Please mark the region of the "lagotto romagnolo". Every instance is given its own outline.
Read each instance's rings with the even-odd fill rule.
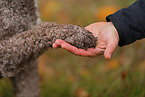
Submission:
[[[87,48],[91,47],[95,47],[96,42],[96,38],[94,37],[93,37],[92,33],[78,26],[70,24],[62,24],[62,25],[54,23],[48,22],[44,22],[39,25],[27,31],[14,35],[8,39],[0,42],[0,51],[1,55],[0,62],[1,62],[0,71],[2,74],[2,76],[12,76],[13,74],[13,72],[17,66],[17,65],[21,65],[19,67],[23,66],[27,62],[33,61],[35,60],[50,47],[51,47],[55,40],[58,39],[62,39],[71,44],[79,48],[87,49]],[[8,75],[7,73],[8,71]],[[10,73],[11,71],[11,75]]]
[[[40,24],[41,20],[39,17],[38,6],[38,1],[36,0],[0,0],[0,73],[1,77],[15,77],[18,73],[24,69],[34,67],[30,64],[36,63],[35,62],[39,56],[43,53],[49,48],[50,48],[56,39],[62,39],[71,44],[79,48],[87,49],[87,48],[91,47],[95,47],[97,39],[94,37],[92,33],[79,26],[70,24],[60,24],[49,22],[45,22],[41,23]]]
[[[44,22],[34,27],[34,24],[35,26],[37,20],[37,16],[35,11],[36,9],[32,0],[0,0],[1,1],[0,12],[1,13],[0,20],[0,40],[1,38],[0,45],[0,72],[2,76],[6,77],[10,77],[16,74],[13,73],[17,73],[17,67],[22,68],[20,67],[27,63],[26,62],[34,61],[35,60],[50,47],[55,40],[60,38],[79,48],[87,49],[89,47],[94,47],[96,43],[96,39],[91,32],[88,31],[83,28],[76,25],[68,24],[59,24],[48,22]]]

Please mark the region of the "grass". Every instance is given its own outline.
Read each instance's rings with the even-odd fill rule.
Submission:
[[[40,64],[39,62],[39,66],[44,66],[43,62],[44,62],[46,67],[42,68],[43,72],[39,71],[40,75],[41,74],[40,78],[40,82],[41,96],[44,97],[144,97],[145,95],[145,90],[144,86],[145,82],[145,76],[144,78],[145,73],[144,70],[139,67],[143,64],[137,65],[133,65],[128,69],[126,69],[124,65],[119,65],[119,67],[113,68],[107,65],[115,64],[110,60],[111,61],[108,61],[104,60],[103,56],[102,56],[98,58],[90,58],[78,57],[71,54],[61,49],[56,49],[58,50],[50,50],[42,56],[39,58]],[[4,79],[0,81],[0,97],[14,97],[13,90],[13,89],[9,80],[8,79]],[[113,59],[112,60],[117,60],[117,58]],[[114,56],[115,56],[117,52],[116,52]],[[82,95],[86,94],[86,96]]]
[[[13,88],[10,81],[8,80],[10,79],[1,79],[0,82],[0,97],[14,97]]]
[[[50,64],[49,65],[54,71],[55,73],[50,77],[44,82],[41,83],[42,94],[44,94],[44,96],[42,97],[49,97],[47,96],[54,97],[83,97],[83,92],[87,93],[91,97],[144,97],[145,95],[145,91],[144,86],[145,82],[144,71],[139,68],[141,66],[134,65],[136,66],[131,66],[128,70],[124,69],[123,70],[123,65],[118,67],[118,68],[113,69],[108,67],[108,61],[104,60],[101,56],[99,59],[101,60],[98,60],[98,58],[93,58],[95,59],[77,57],[65,52],[66,51],[61,50],[57,50],[54,52],[58,54],[54,55],[52,51],[46,53],[53,58],[54,57],[58,57],[53,59],[58,59]],[[43,91],[43,89],[45,90],[47,91]],[[88,96],[84,96],[87,97],[89,97]]]

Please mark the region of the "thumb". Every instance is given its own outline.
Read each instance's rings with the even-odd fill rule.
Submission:
[[[117,46],[117,43],[111,42],[109,44],[108,42],[106,49],[104,53],[104,57],[107,59],[111,59],[111,57]]]

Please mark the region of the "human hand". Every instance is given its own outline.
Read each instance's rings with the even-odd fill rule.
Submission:
[[[60,39],[56,40],[54,44],[52,45],[54,49],[55,48],[61,47],[76,55],[83,56],[95,57],[99,55],[104,54],[104,57],[107,59],[111,59],[111,55],[112,55],[117,46],[119,41],[119,37],[117,31],[112,23],[113,22],[98,22],[100,23],[96,23],[90,24],[90,25],[86,27],[86,29],[93,33],[94,36],[97,37],[98,37],[97,40],[97,44],[95,48],[89,48],[86,50],[83,49],[79,49]]]

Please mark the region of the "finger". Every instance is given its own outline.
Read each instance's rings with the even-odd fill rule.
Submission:
[[[103,50],[99,48],[97,50],[93,48],[89,48],[87,51],[83,49],[78,49],[77,47],[73,46],[68,43],[67,43],[64,41],[60,39],[56,40],[56,41],[53,45],[54,49],[55,47],[58,48],[56,47],[61,47],[74,54],[80,56],[86,56],[91,57],[95,57],[101,54],[103,54],[104,50]],[[97,52],[98,50],[98,54]]]
[[[98,38],[96,47],[98,48],[102,48],[102,49],[106,48],[107,44],[107,43],[103,41]]]
[[[64,43],[66,42],[60,39],[58,39],[54,42],[56,43],[53,43],[52,47],[55,48],[60,48],[62,43]]]
[[[58,38],[55,42],[56,45],[61,46],[62,43],[67,43],[63,40],[59,39]]]
[[[61,46],[61,47],[74,54],[80,56],[85,56],[86,51],[83,49],[78,49],[78,48],[67,43],[63,43]]]
[[[94,48],[90,48],[89,50],[79,49],[78,48],[67,43],[64,43],[60,46],[68,51],[76,55],[78,55],[78,56],[84,56],[84,57],[95,57],[96,56],[95,53],[94,53],[95,51]],[[94,51],[94,52],[93,52]]]
[[[53,45],[54,49],[55,47],[58,48],[56,47],[61,47],[72,53],[76,55],[83,56],[87,56],[87,51],[83,49],[78,49],[77,47],[73,46],[68,43],[67,43],[64,41],[60,39],[57,39]]]
[[[88,51],[88,55],[91,57],[95,57],[103,54],[105,50],[100,48],[95,47],[97,48],[93,49],[95,48],[90,48],[86,51]]]
[[[95,48],[95,53],[97,56],[103,54],[106,48],[107,43],[102,41],[99,41],[99,39]]]
[[[117,43],[111,42],[109,43],[108,44],[104,53],[104,57],[107,59],[111,59],[111,57],[117,46]]]
[[[55,44],[54,42],[52,46],[54,48],[60,48],[60,46]]]

